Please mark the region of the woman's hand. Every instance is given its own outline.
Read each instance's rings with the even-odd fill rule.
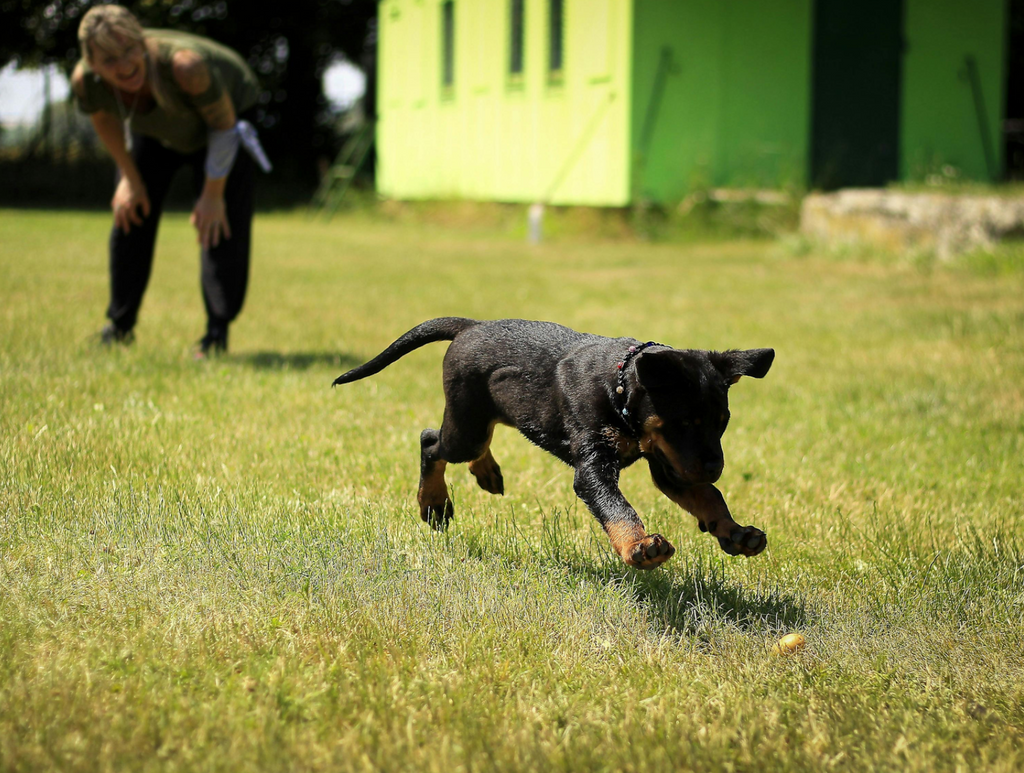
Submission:
[[[132,225],[141,226],[144,217],[148,217],[150,213],[150,203],[145,185],[141,181],[133,182],[126,176],[122,176],[116,188],[111,203],[114,216],[115,225],[127,234]]]
[[[223,196],[204,191],[194,206],[190,220],[191,224],[196,228],[199,242],[204,249],[218,246],[221,240],[230,238],[231,234],[226,212],[225,202]]]
[[[204,249],[218,246],[222,239],[229,239],[231,235],[225,207],[224,194],[227,178],[226,170],[224,176],[217,178],[206,178],[202,192],[192,211],[191,222],[198,232],[198,240]],[[172,56],[172,72],[175,83],[187,94],[197,97],[205,94],[212,88],[220,89],[201,54],[190,50],[179,50]],[[198,107],[199,112],[210,131],[223,131],[233,128],[236,123],[235,111],[229,94],[225,90],[211,103]]]

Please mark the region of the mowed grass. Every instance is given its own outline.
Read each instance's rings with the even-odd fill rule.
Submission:
[[[224,359],[195,363],[188,354],[203,325],[196,251],[185,215],[167,216],[134,347],[106,352],[94,343],[107,298],[105,213],[1,211],[0,236],[0,770],[759,770],[1020,770],[1024,765],[1024,505],[1024,282],[1021,274],[790,254],[765,241],[676,245],[565,237],[533,248],[509,233],[354,216],[323,223],[292,214],[258,216],[250,296]],[[674,542],[678,554],[660,570],[640,574],[623,566],[572,491],[572,472],[507,429],[497,430],[493,446],[509,492],[501,499],[483,493],[462,465],[448,468],[457,517],[446,535],[430,533],[415,512],[419,431],[440,422],[442,343],[421,349],[370,380],[331,390],[331,380],[424,319],[444,315],[545,318],[588,331],[704,348],[773,346],[777,362],[764,381],[745,379],[733,388],[722,489],[738,520],[766,529],[770,548],[755,559],[729,558],[652,485],[642,461],[623,474],[622,488],[649,526]],[[771,654],[770,646],[789,630],[804,633],[808,648],[791,658]]]

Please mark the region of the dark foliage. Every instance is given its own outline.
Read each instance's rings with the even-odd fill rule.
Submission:
[[[322,73],[340,56],[360,65],[372,60],[377,6],[376,0],[213,0],[136,0],[125,3],[145,26],[181,29],[210,37],[235,49],[246,57],[263,84],[258,120],[264,145],[276,163],[278,179],[300,185],[315,183],[317,157],[333,155],[329,108],[322,89]],[[24,64],[58,63],[68,74],[78,59],[77,30],[82,15],[94,4],[91,0],[0,0],[0,68],[12,61]]]

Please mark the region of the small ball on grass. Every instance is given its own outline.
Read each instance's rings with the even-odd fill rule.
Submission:
[[[806,645],[806,640],[804,636],[798,633],[788,633],[777,642],[772,649],[773,653],[779,655],[792,655],[804,649]]]

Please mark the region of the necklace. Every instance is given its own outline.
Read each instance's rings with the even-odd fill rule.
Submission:
[[[663,346],[657,342],[649,341],[645,343],[629,347],[623,358],[617,365],[617,383],[615,391],[617,405],[620,414],[631,432],[635,432],[627,405],[627,398],[625,397],[626,367],[632,359],[645,349],[652,346]]]
[[[126,116],[124,104],[122,100],[121,93],[118,88],[113,87],[115,97],[118,109],[119,115],[123,123],[123,128],[126,150],[130,153],[132,149],[131,121],[138,105],[141,100],[141,95],[138,93],[134,94],[130,109]],[[143,51],[143,58],[147,73],[150,66],[148,52]]]
[[[114,92],[120,117],[123,123],[123,128],[125,143],[125,147],[128,152],[132,152],[132,147],[131,120],[134,115],[139,99],[137,97],[133,100],[129,111],[126,116],[124,106],[119,89],[114,88]]]

